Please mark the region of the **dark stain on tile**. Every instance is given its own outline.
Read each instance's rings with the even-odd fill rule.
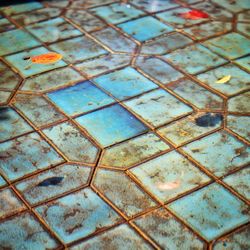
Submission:
[[[208,113],[195,119],[196,126],[197,125],[201,127],[213,127],[215,126],[222,121],[223,121],[223,115],[219,114],[214,114]]]
[[[53,185],[57,185],[65,178],[63,177],[52,177],[48,178],[39,183],[37,186],[41,186],[45,187]]]

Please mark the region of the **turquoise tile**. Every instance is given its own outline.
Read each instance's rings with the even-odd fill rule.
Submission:
[[[0,20],[0,32],[2,32],[10,30],[15,28],[17,27],[8,20],[9,19],[3,18],[1,19]]]
[[[22,30],[10,30],[12,31],[8,31],[1,33],[0,42],[0,56],[1,56],[17,52],[25,49],[29,49],[40,45],[40,42],[35,39],[28,33]]]
[[[250,14],[250,10],[248,10],[242,13],[239,13],[238,16],[238,22],[245,22],[250,23],[250,19],[249,14]]]
[[[226,9],[227,9],[233,12],[239,12],[250,8],[250,4],[248,0],[239,0],[235,1],[221,0],[220,1],[212,0],[213,2],[222,6]]]
[[[103,49],[100,45],[96,43],[92,40],[84,36],[83,37],[79,37],[60,42],[50,45],[50,48],[58,53],[62,54],[65,59],[71,63],[75,63],[91,58],[95,57],[99,55],[102,55],[107,53],[107,51]]]
[[[113,228],[95,237],[78,244],[74,246],[69,248],[71,250],[79,250],[86,249],[90,250],[105,249],[109,249],[124,250],[128,249],[147,250],[153,249],[148,243],[131,228],[126,224],[121,225]]]
[[[232,32],[228,34],[208,40],[204,43],[204,45],[213,51],[225,57],[230,59],[234,59],[248,54],[249,52],[250,54],[250,40],[243,36],[237,33]],[[240,43],[240,48],[239,46]]]
[[[5,142],[0,144],[0,149],[1,163],[0,168],[9,180],[15,180],[20,178],[28,174],[34,173],[38,170],[47,168],[58,164],[64,161],[51,146],[36,133],[32,133],[13,140]]]
[[[24,114],[34,125],[38,127],[45,126],[50,124],[64,119],[65,117],[54,108],[46,99],[41,96],[37,96],[25,94],[17,94],[13,100],[12,98],[12,102],[16,108]]]
[[[142,95],[141,96],[125,102],[125,105],[128,107],[150,124],[155,127],[162,125],[175,119],[181,116],[192,112],[192,109],[164,90],[162,89],[158,89]]]
[[[197,76],[198,79],[212,88],[228,96],[236,94],[240,92],[249,88],[250,86],[249,80],[250,74],[249,74],[245,71],[240,69],[240,68],[233,64],[226,64],[228,65],[221,66],[215,69],[206,72]],[[216,83],[216,81],[228,75],[232,78],[228,81],[224,83]]]
[[[163,249],[205,249],[205,243],[199,239],[191,230],[186,227],[179,221],[163,208],[160,208],[146,215],[140,217],[134,220],[134,223],[147,235],[151,238]]]
[[[58,41],[63,39],[70,38],[81,35],[82,33],[77,29],[60,17],[57,18],[48,20],[49,21],[44,21],[27,26],[26,29],[40,40],[46,43],[50,43]]]
[[[122,29],[125,33],[129,34],[137,40],[142,42],[153,38],[172,31],[174,29],[170,26],[169,26],[150,16],[146,16],[148,17],[143,17],[138,19],[126,22],[118,25],[118,27]],[[148,27],[145,30],[144,27]]]
[[[62,60],[60,60],[54,63],[50,64],[36,64],[32,63],[28,60],[24,60],[24,58],[27,58],[33,56],[44,54],[50,52],[47,48],[43,47],[39,47],[25,52],[21,52],[13,55],[7,56],[6,55],[5,59],[24,77],[28,77],[40,73],[47,71],[64,66],[66,66],[66,63]]]
[[[104,169],[98,169],[95,175],[92,183],[99,191],[102,194],[107,198],[127,216],[130,217],[142,212],[157,205],[156,203],[133,182],[125,173],[121,172]]]
[[[207,240],[209,241],[213,240],[219,236],[249,221],[250,217],[247,211],[247,205],[233,195],[227,190],[218,184],[214,183],[182,198],[172,203],[168,206],[173,212]]]
[[[69,160],[75,161],[83,163],[92,164],[94,163],[98,154],[98,150],[94,144],[75,126],[69,122],[65,122],[67,123],[62,123],[46,129],[42,131],[59,149]]]
[[[40,215],[44,219],[51,229],[57,233],[63,242],[68,243],[76,240],[90,235],[101,229],[110,227],[115,224],[121,220],[120,216],[96,194],[89,188],[86,188],[82,190],[63,197],[45,205],[36,208],[36,210]]]
[[[124,140],[135,136],[143,132],[147,131],[147,127],[142,123],[135,117],[121,106],[118,103],[109,107],[104,108],[100,110],[87,114],[77,118],[76,121],[84,128],[88,131],[90,135],[94,137],[101,145],[105,147]],[[118,115],[119,119],[116,119]]]
[[[47,95],[53,103],[57,106],[67,114],[71,116],[97,109],[104,106],[114,102],[114,99],[110,97],[101,90],[99,89],[89,81],[85,81],[77,84],[77,85],[72,86],[62,89],[57,90],[53,92],[48,93]]]
[[[215,110],[223,110],[224,106],[223,105],[223,99],[217,95],[209,91],[205,88],[190,80],[186,79],[185,79],[175,83],[170,83],[167,87],[173,91],[178,95],[186,100],[198,108],[201,109],[208,110],[206,109]]]
[[[0,122],[0,132],[1,130],[0,137],[0,142],[5,140],[10,139],[17,136],[24,134],[33,130],[24,120],[23,118],[12,109],[8,107],[6,108],[4,108],[0,109],[0,113],[1,117]]]
[[[224,175],[239,167],[240,167],[249,163],[249,157],[250,148],[246,145],[229,134],[223,131],[221,132],[217,132],[201,139],[191,143],[183,147],[183,150],[189,154],[193,158],[202,165],[209,170],[214,174],[219,177]]]
[[[113,2],[113,0],[95,0],[87,1],[87,2],[84,0],[74,0],[76,1],[72,2],[71,7],[74,8],[81,8],[86,9],[94,7],[101,5],[108,4]],[[55,0],[56,4],[57,4],[57,2],[59,1]]]
[[[232,112],[243,113],[249,113],[249,105],[250,91],[246,92],[237,96],[233,97],[228,100],[228,111]]]
[[[68,6],[69,4],[69,0],[59,0],[61,1],[55,0],[43,0],[43,3],[50,7],[61,8],[61,9]],[[78,3],[76,6],[79,7],[79,2],[78,4],[79,0],[78,0],[73,1]],[[72,6],[73,8],[73,4],[72,2]]]
[[[24,249],[42,249],[40,250],[53,249],[59,247],[58,242],[53,238],[50,235],[38,221],[29,213],[22,213],[17,216],[9,218],[9,219],[4,221],[0,223],[0,244],[3,249],[11,249],[15,250]]]
[[[10,97],[12,93],[13,92],[5,91],[1,91],[0,89],[0,105],[2,105],[7,104]]]
[[[237,26],[237,30],[247,36],[250,36],[250,32],[249,23],[238,23]]]
[[[249,71],[250,71],[250,56],[246,56],[246,57],[238,59],[234,61],[235,63],[241,66]]]
[[[93,79],[94,82],[102,88],[111,94],[116,98],[120,100],[123,100],[137,95],[153,89],[157,88],[158,86],[147,78],[142,75],[137,71],[134,68],[128,67],[125,68],[105,75],[103,75]]]
[[[79,165],[66,164],[66,165],[56,167],[50,170],[45,171],[39,174],[20,182],[15,185],[18,190],[24,197],[29,203],[33,205],[55,197],[69,191],[71,191],[83,185],[87,184],[91,171],[90,167]]]
[[[183,70],[186,71],[191,74],[196,74],[209,69],[220,65],[226,62],[226,60],[218,56],[206,48],[198,44],[199,45],[194,45],[186,47],[187,48],[177,50],[171,53],[164,56],[164,59],[166,59]]]
[[[2,176],[0,176],[0,187],[5,186],[7,184],[5,180],[4,180]]]
[[[134,18],[139,17],[139,16],[144,14],[144,12],[129,5],[118,3],[113,3],[113,4],[105,6],[98,7],[93,9],[91,9],[91,12],[98,16],[102,18],[107,22],[110,23],[115,24],[127,21]]]
[[[102,166],[115,167],[113,168],[125,169],[133,165],[137,164],[150,158],[151,157],[155,156],[160,153],[169,149],[168,145],[153,133],[147,133],[147,134],[139,136],[135,138],[129,140],[118,145],[104,149],[99,165]]]
[[[210,181],[210,179],[202,172],[183,156],[175,151],[172,152],[165,154],[147,162],[137,166],[129,171],[136,177],[143,187],[155,196],[159,200],[162,202],[166,202],[172,199],[177,197],[182,194],[195,188]]]

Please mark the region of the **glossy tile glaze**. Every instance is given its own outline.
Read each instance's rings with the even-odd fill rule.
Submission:
[[[177,250],[236,250],[249,249],[249,213],[250,185],[249,181],[250,111],[249,99],[250,47],[250,7],[249,0],[94,0],[26,0],[15,4],[10,1],[0,1],[0,249],[29,250],[41,249],[106,250],[162,249]],[[30,57],[54,51],[62,55],[62,59],[52,64],[31,63]],[[207,18],[189,19],[184,17],[190,10],[201,10],[207,14]],[[224,82],[216,82],[225,77],[231,78]]]

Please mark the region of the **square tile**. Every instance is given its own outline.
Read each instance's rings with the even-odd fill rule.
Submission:
[[[77,84],[77,85],[72,86],[54,91],[47,94],[51,101],[62,110],[67,114],[71,116],[97,109],[104,106],[114,102],[114,99],[109,96],[99,89],[89,81],[85,81]]]
[[[154,89],[158,87],[159,86],[155,84],[147,78],[142,75],[137,71],[133,68],[129,67],[126,67],[126,68],[119,70],[113,72],[105,75],[103,75],[93,79],[94,82],[111,94],[116,98],[120,100],[123,100],[137,95],[150,90]]]
[[[164,90],[162,89],[158,89],[142,95],[139,97],[126,101],[125,104],[127,106],[146,121],[152,125],[152,126],[157,127],[173,120],[188,113],[192,112],[192,109]]]
[[[182,219],[187,223],[196,231],[206,239],[210,241],[227,232],[249,221],[250,217],[247,211],[247,205],[233,195],[227,190],[218,184],[214,183],[182,198],[172,203],[168,206],[176,215]]]
[[[79,191],[63,197],[45,205],[36,208],[36,210],[40,215],[44,219],[51,229],[57,233],[61,239],[64,243],[69,243],[78,239],[91,235],[97,231],[101,229],[107,228],[113,225],[122,220],[118,214],[108,205],[95,193],[89,188],[86,188]]]
[[[117,104],[104,108],[100,110],[84,115],[80,117],[76,118],[76,121],[84,128],[104,147],[109,146],[113,144],[135,136],[143,132],[147,131],[147,127],[142,123],[135,117],[121,106]]]
[[[172,152],[165,154],[147,162],[139,165],[133,169],[129,170],[138,180],[146,190],[154,195],[159,200],[164,203],[172,199],[177,197],[182,194],[210,181],[210,178],[208,177],[202,172],[183,156],[175,151]]]
[[[170,26],[169,26],[150,16],[146,16],[148,17],[143,17],[138,19],[126,22],[118,25],[118,27],[122,29],[125,33],[129,34],[137,40],[141,42],[148,40],[166,33],[170,32],[174,29]],[[147,27],[147,29],[144,28]]]
[[[226,132],[222,131],[223,132],[217,132],[201,139],[191,143],[183,147],[183,150],[186,152],[198,162],[217,176],[220,177],[226,174],[239,167],[246,165],[250,162],[249,159],[250,147],[249,147]]]
[[[183,70],[188,72],[190,74],[196,74],[209,69],[220,65],[226,63],[226,60],[218,56],[214,53],[212,52],[208,49],[198,44],[199,45],[194,45],[186,47],[187,48],[177,50],[171,53],[164,56],[162,58],[166,59]]]

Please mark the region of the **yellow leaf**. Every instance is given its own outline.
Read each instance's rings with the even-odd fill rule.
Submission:
[[[216,83],[224,83],[228,82],[231,78],[231,75],[229,75],[222,77],[222,78],[217,80]]]

